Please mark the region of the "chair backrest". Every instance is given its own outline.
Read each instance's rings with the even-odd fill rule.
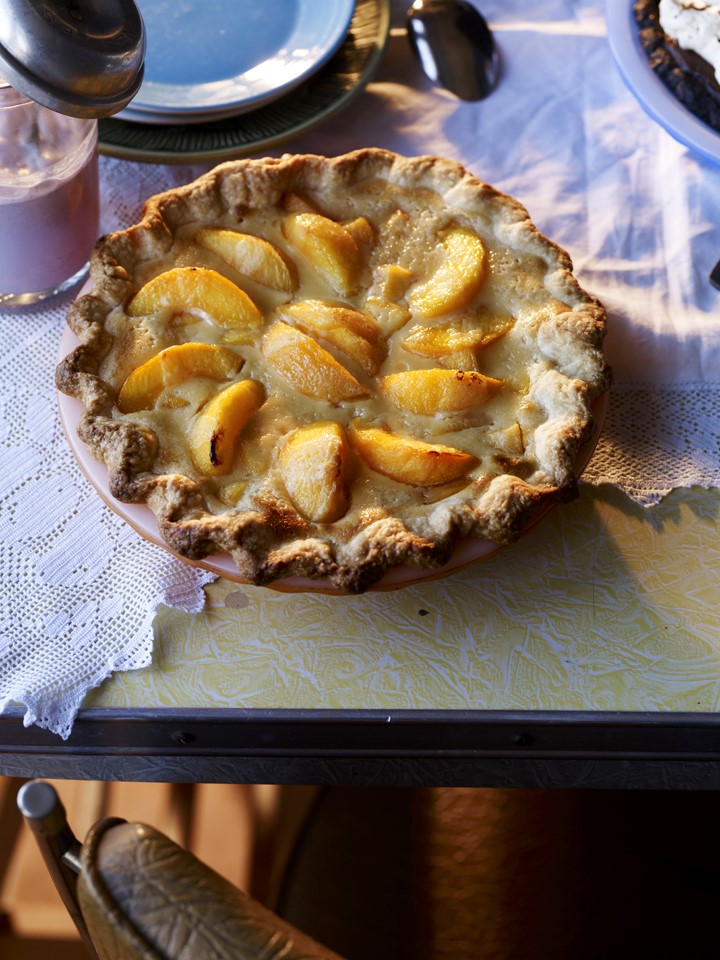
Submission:
[[[91,957],[96,960],[97,955],[81,911],[77,891],[77,879],[81,869],[80,858],[81,844],[74,835],[68,823],[65,809],[57,793],[50,783],[42,781],[31,781],[22,785],[18,792],[17,801],[21,814],[32,831],[45,864],[56,888],[79,932]]]
[[[221,877],[188,851],[151,827],[114,818],[99,821],[91,829],[83,844],[74,837],[61,802],[51,783],[31,780],[18,791],[18,806],[33,832],[56,887],[75,922],[93,960],[257,960],[341,960],[338,955],[314,941]]]

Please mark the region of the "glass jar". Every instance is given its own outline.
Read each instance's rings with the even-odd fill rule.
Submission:
[[[0,307],[31,305],[74,287],[87,273],[89,257],[99,233],[99,191],[97,161],[97,120],[74,117],[55,112],[31,100],[0,79],[0,256]]]

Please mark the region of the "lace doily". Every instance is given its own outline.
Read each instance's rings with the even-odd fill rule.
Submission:
[[[687,383],[658,387],[641,384],[619,383],[612,388],[602,433],[594,455],[583,476],[583,483],[610,483],[616,485],[630,498],[646,507],[656,504],[673,489],[692,486],[707,488],[720,486],[720,383]]]
[[[53,377],[68,300],[47,309],[0,311],[0,342],[6,345],[0,356],[0,568],[3,577],[0,595],[0,712],[13,702],[25,706],[24,725],[37,724],[67,738],[84,695],[114,671],[137,669],[152,662],[154,614],[162,603],[193,612],[204,607],[203,585],[213,579],[213,575],[189,566],[141,538],[135,531],[111,512],[81,474],[61,428]],[[143,201],[152,193],[194,178],[199,171],[187,168],[165,169],[109,162],[104,165],[104,232],[136,221]]]

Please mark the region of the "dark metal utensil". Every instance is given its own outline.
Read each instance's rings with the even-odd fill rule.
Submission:
[[[466,0],[415,0],[407,15],[406,22],[408,39],[427,76],[463,100],[472,101],[482,100],[492,92],[498,80],[500,69],[500,57],[492,34],[482,14]]]
[[[720,291],[720,259],[711,272],[709,276],[710,282],[714,286]]]
[[[98,117],[111,115],[124,108],[138,90],[142,81],[145,46],[145,34],[141,16],[133,0],[0,0],[0,77],[32,99],[53,110],[79,117]]]

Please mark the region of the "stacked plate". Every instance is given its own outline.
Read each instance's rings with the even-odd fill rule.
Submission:
[[[354,0],[271,0],[263,3],[251,0],[138,0],[147,36],[144,80],[138,94],[120,116],[135,122],[156,123],[198,123],[238,115],[268,103],[293,89],[326,63],[337,50],[347,34],[355,4]]]
[[[136,0],[145,24],[147,43],[144,80],[138,94],[124,111],[100,124],[100,150],[106,154],[134,159],[168,161],[239,156],[287,139],[325,119],[366,83],[383,50],[389,27],[389,0],[157,0]]]

